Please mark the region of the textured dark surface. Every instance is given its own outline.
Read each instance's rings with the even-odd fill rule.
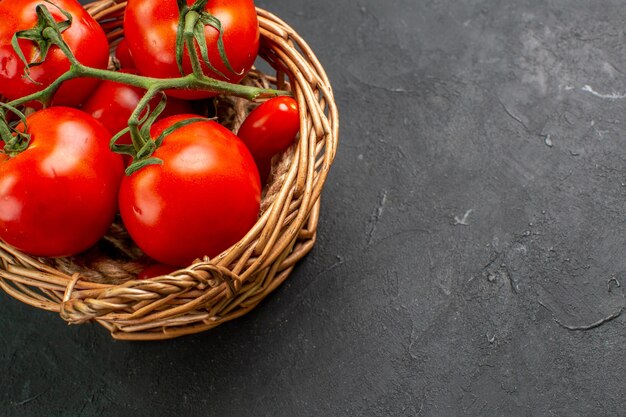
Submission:
[[[268,0],[256,2],[290,22],[315,50],[333,82],[342,120],[340,149],[325,190],[317,245],[286,283],[251,314],[207,333],[166,342],[137,344],[114,341],[99,326],[68,327],[58,316],[33,309],[0,294],[0,416],[219,416],[619,416],[626,410],[626,314],[622,314],[626,281],[626,140],[626,86],[625,9],[622,1],[486,1]]]

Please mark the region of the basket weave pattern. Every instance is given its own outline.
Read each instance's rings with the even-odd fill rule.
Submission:
[[[0,241],[0,287],[11,296],[34,307],[59,313],[64,320],[73,324],[95,321],[109,330],[115,339],[150,340],[166,339],[205,331],[247,313],[276,288],[290,275],[296,263],[308,253],[314,245],[319,214],[319,197],[336,152],[338,136],[338,115],[329,81],[322,67],[309,47],[292,28],[271,13],[257,8],[261,37],[260,56],[274,69],[273,75],[254,72],[246,80],[250,83],[268,83],[277,88],[291,90],[299,104],[301,127],[298,141],[273,167],[273,177],[264,193],[261,216],[253,228],[238,243],[215,258],[198,260],[188,267],[167,275],[144,280],[133,279],[139,268],[137,249],[127,237],[121,225],[116,223],[100,245],[87,253],[71,259],[42,259],[28,256]],[[112,0],[103,0],[90,3],[86,8],[102,25],[112,45],[123,36],[122,22],[126,3]],[[224,106],[228,125],[236,131],[251,105],[244,101],[222,96],[218,109]],[[106,246],[115,248],[116,257],[101,249]]]

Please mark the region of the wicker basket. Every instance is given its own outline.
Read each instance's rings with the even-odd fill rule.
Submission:
[[[150,340],[166,339],[205,331],[247,313],[287,278],[297,262],[311,250],[314,244],[319,213],[319,198],[336,151],[338,135],[338,119],[332,91],[327,76],[312,51],[296,32],[277,17],[261,9],[257,9],[261,33],[261,56],[276,73],[270,74],[253,72],[246,82],[260,84],[269,83],[279,88],[291,90],[299,103],[301,124],[299,140],[279,161],[274,161],[272,179],[264,191],[261,216],[255,225],[242,240],[215,258],[198,260],[188,267],[167,275],[144,280],[135,280],[136,274],[141,267],[141,254],[128,237],[118,220],[97,247],[75,258],[52,259],[32,258],[0,242],[0,287],[13,297],[32,306],[59,313],[64,320],[73,324],[95,321],[109,330],[115,339]],[[88,4],[87,9],[103,26],[112,45],[123,36],[122,21],[126,2],[103,0]],[[245,101],[222,96],[219,107],[225,106],[232,128],[236,129],[250,107]]]

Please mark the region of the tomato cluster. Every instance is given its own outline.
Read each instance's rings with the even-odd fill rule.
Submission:
[[[217,121],[206,117],[208,103],[217,93],[194,87],[172,88],[157,94],[105,75],[98,77],[60,78],[77,62],[87,67],[103,70],[109,65],[110,48],[119,73],[142,78],[172,79],[201,71],[206,77],[237,84],[252,67],[259,47],[259,28],[253,0],[187,0],[187,7],[174,0],[128,0],[124,22],[125,38],[112,48],[101,26],[74,0],[16,0],[0,2],[0,95],[5,100],[19,100],[20,108],[0,103],[0,240],[34,256],[50,257],[73,256],[89,248],[102,238],[118,214],[135,243],[150,257],[165,265],[184,266],[203,256],[214,257],[240,240],[258,220],[262,190],[273,157],[291,146],[300,128],[297,102],[289,96],[271,98],[252,111],[236,135]],[[184,11],[192,25],[197,15],[204,26],[204,39],[199,39],[197,28],[181,50]],[[41,104],[31,97],[62,81],[52,97]],[[61,47],[47,28],[38,39],[33,28],[54,25],[62,39]],[[134,117],[147,125],[128,127]],[[68,56],[62,45],[66,45],[74,56]]]

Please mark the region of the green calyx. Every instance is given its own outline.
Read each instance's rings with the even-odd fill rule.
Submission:
[[[213,27],[218,33],[218,37],[216,46],[222,61],[225,66],[231,73],[239,75],[232,67],[227,57],[223,41],[223,29],[220,20],[206,11],[204,11],[208,0],[197,0],[192,6],[188,6],[186,0],[178,0],[178,5],[180,16],[177,32],[176,47],[176,61],[180,72],[184,77],[185,73],[183,66],[183,58],[185,49],[187,50],[191,61],[193,72],[197,77],[204,77],[201,63],[204,63],[209,70],[214,73],[223,78],[228,78],[210,62],[207,42],[205,36],[205,27]],[[200,52],[198,56],[198,48]]]
[[[119,132],[111,139],[110,144],[111,150],[117,153],[129,155],[132,159],[132,163],[126,168],[126,174],[130,175],[140,169],[148,165],[157,164],[163,162],[156,158],[152,158],[152,155],[157,148],[155,141],[150,137],[150,128],[164,109],[166,105],[166,97],[165,93],[154,90],[149,90],[140,101],[129,119],[128,127]],[[150,110],[149,102],[157,94],[161,94],[161,98],[154,110]],[[133,144],[117,144],[118,140],[129,132]]]
[[[161,91],[149,90],[139,103],[129,120],[129,126],[116,134],[110,141],[110,149],[116,153],[129,155],[132,159],[132,161],[125,171],[126,175],[131,175],[141,169],[149,165],[162,164],[162,160],[153,157],[153,153],[160,147],[165,137],[169,135],[179,128],[195,122],[208,120],[202,117],[185,119],[164,130],[155,140],[150,136],[150,130],[153,124],[166,107],[166,95]],[[149,102],[156,94],[160,94],[161,98],[154,110],[150,111]],[[118,140],[127,133],[130,133],[132,144],[117,144]],[[146,110],[144,115],[140,114],[144,109]]]
[[[37,23],[33,28],[16,32],[12,38],[12,46],[18,56],[25,66],[25,75],[31,82],[36,83],[30,76],[30,68],[40,65],[45,61],[51,46],[59,44],[60,38],[60,34],[71,26],[72,22],[72,17],[69,13],[50,2],[46,0],[46,2],[56,7],[67,19],[60,22],[56,21],[49,11],[43,4],[36,5]],[[37,59],[32,62],[28,62],[18,42],[19,39],[29,40],[37,45],[39,51]]]
[[[201,117],[186,119],[176,123],[163,131],[155,140],[148,136],[141,140],[145,140],[144,144],[138,152],[135,151],[133,145],[118,145],[114,143],[124,134],[129,131],[126,129],[119,133],[111,141],[111,149],[119,153],[129,154],[134,159],[125,171],[125,174],[129,176],[143,168],[150,165],[160,165],[164,162],[160,159],[152,156],[155,150],[159,148],[165,138],[181,127],[194,123],[210,120],[211,119]],[[143,126],[149,126],[148,124]]]
[[[28,148],[31,138],[30,134],[26,133],[26,116],[18,109],[10,105],[4,103],[0,103],[0,139],[4,142],[4,146],[2,152],[12,157],[22,152]],[[12,113],[18,116],[19,120],[23,126],[23,129],[19,130],[16,128],[19,122],[9,123],[7,116],[7,110]]]

